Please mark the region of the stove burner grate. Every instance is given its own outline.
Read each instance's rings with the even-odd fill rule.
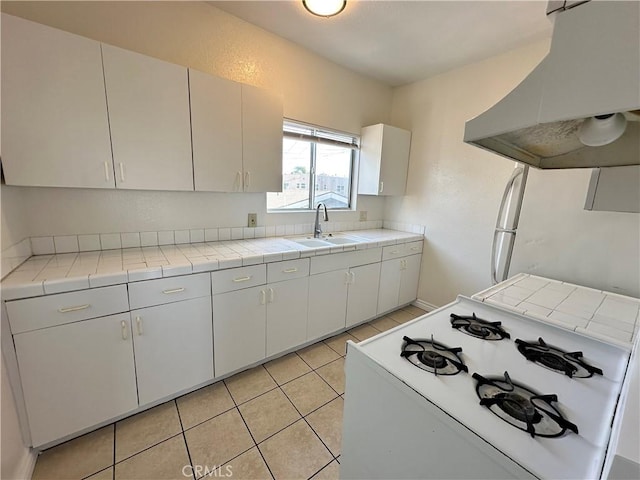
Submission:
[[[476,373],[472,377],[477,380],[476,392],[480,400],[480,405],[486,406],[498,417],[517,428],[527,432],[533,437],[537,436],[550,438],[561,437],[568,429],[578,434],[578,429],[576,425],[568,421],[552,403],[558,401],[556,394],[546,395],[541,395],[522,385],[512,382],[508,373],[504,371],[504,378],[497,377],[491,378],[486,378]]]
[[[537,343],[527,342],[520,339],[515,340],[519,352],[528,360],[554,371],[562,373],[573,378],[587,378],[591,377],[595,374],[603,375],[602,370],[596,367],[590,365],[583,361],[582,356],[582,352],[566,352],[556,347],[547,345],[542,338],[539,338]]]
[[[510,335],[501,326],[501,322],[491,322],[478,318],[473,312],[471,316],[461,316],[452,313],[450,314],[452,327],[457,329],[468,335],[486,340],[501,340],[504,338],[510,338]]]
[[[461,347],[449,348],[433,340],[419,339],[412,339],[404,335],[402,350],[400,355],[418,367],[426,371],[439,375],[455,375],[462,371],[468,372],[468,369],[459,356],[462,351]]]

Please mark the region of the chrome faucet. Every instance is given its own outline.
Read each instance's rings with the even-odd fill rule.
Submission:
[[[314,228],[314,238],[319,238],[322,234],[322,230],[321,228],[319,219],[320,207],[324,207],[324,219],[325,223],[329,219],[326,206],[324,203],[320,203],[317,205],[316,212]]]

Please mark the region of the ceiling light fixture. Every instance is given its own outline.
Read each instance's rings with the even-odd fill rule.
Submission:
[[[314,15],[322,17],[331,17],[337,15],[345,9],[347,1],[345,0],[301,0],[305,9]]]

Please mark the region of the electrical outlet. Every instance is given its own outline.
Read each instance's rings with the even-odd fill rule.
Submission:
[[[257,214],[255,213],[249,213],[248,216],[248,227],[256,227],[257,225]]]
[[[362,221],[360,222],[367,221],[367,211],[360,211],[359,214],[359,220]]]

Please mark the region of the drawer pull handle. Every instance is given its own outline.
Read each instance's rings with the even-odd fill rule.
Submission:
[[[185,290],[184,286],[179,288],[163,290],[163,293],[166,294],[170,294],[184,292]]]
[[[295,268],[291,268],[282,270],[283,273],[294,273],[298,271],[298,269],[294,267]]]
[[[58,309],[58,312],[62,313],[66,313],[71,312],[83,310],[89,308],[90,308],[91,304],[83,304],[85,305],[81,305],[69,307],[63,307]]]
[[[136,325],[138,334],[140,337],[143,333],[142,319],[140,316],[136,316]]]
[[[128,326],[126,321],[122,320],[124,321],[121,321],[121,333],[123,341],[128,339],[127,326]]]
[[[241,191],[242,189],[242,172],[240,171],[238,171],[236,175],[236,180],[235,185],[234,187],[235,191]]]
[[[273,303],[274,299],[274,292],[273,288],[269,288],[269,303]]]
[[[104,165],[105,181],[109,181],[110,180],[109,169],[109,164],[106,160],[104,163]]]
[[[355,283],[355,272],[350,272],[351,279],[350,283],[353,284]]]
[[[412,252],[413,251],[417,251],[420,250],[420,247],[411,247]]]
[[[394,255],[399,253],[399,251],[397,250],[392,250],[394,251],[390,251],[389,253]]]
[[[250,186],[250,172],[248,171],[246,172],[245,173],[245,178],[244,185],[245,189],[248,189]]]
[[[121,162],[119,162],[119,166],[120,178],[121,182],[124,182],[125,180],[124,164]]]
[[[265,290],[261,290],[260,293],[260,305],[265,305],[266,303],[266,294]]]
[[[233,282],[238,283],[247,281],[251,279],[252,277],[250,274],[249,276],[239,277],[233,279]]]

